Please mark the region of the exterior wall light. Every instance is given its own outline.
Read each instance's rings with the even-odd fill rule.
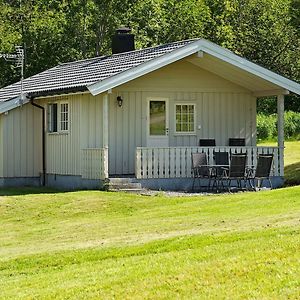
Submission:
[[[121,96],[117,96],[117,102],[119,107],[122,107],[123,103],[123,98],[122,100]]]

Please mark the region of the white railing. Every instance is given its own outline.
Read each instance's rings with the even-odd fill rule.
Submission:
[[[218,146],[216,147],[179,147],[157,148],[140,147],[136,148],[136,176],[138,179],[155,178],[174,178],[179,177],[183,178],[192,176],[192,167],[191,154],[196,153],[203,152],[207,153],[208,161],[210,165],[214,164],[213,152],[225,151],[230,154],[235,153],[247,153],[247,165],[252,166],[256,166],[258,154],[273,154],[274,156],[271,172],[271,176],[283,176],[283,163],[280,158],[280,153],[284,150],[277,147],[254,147],[250,146],[242,147],[234,147]]]
[[[108,148],[89,148],[87,149],[82,149],[81,152],[81,172],[82,178],[89,179],[104,179],[108,178]]]

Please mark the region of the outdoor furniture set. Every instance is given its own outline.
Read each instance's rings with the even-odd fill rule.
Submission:
[[[219,151],[220,152],[214,152],[214,164],[208,164],[207,154],[205,152],[197,153],[192,153],[193,190],[194,190],[196,181],[198,180],[198,185],[200,189],[204,188],[208,191],[231,191],[233,187],[236,190],[258,190],[262,185],[263,180],[268,180],[270,188],[272,188],[272,183],[270,179],[270,173],[273,160],[273,154],[260,154],[258,155],[256,167],[247,165],[247,153],[231,153]],[[243,139],[231,139],[230,143],[238,143],[240,145],[244,143]],[[201,179],[206,179],[209,183],[205,186],[201,185]],[[214,140],[205,140],[204,143],[208,143],[210,147],[214,142]],[[199,145],[203,146],[203,141],[204,140],[199,141]]]

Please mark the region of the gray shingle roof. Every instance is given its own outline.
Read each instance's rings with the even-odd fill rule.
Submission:
[[[97,57],[89,59],[65,63],[61,64],[24,80],[24,93],[28,94],[43,95],[56,93],[57,94],[69,91],[76,91],[85,90],[86,86],[103,80],[135,67],[156,58],[182,47],[195,41],[195,39],[167,44],[155,47],[149,48],[108,56]],[[6,101],[20,95],[20,82],[16,83],[0,89],[0,102]]]

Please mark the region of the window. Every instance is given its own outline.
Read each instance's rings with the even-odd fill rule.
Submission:
[[[68,131],[69,127],[69,108],[68,103],[59,103],[61,104],[55,103],[49,103],[48,106],[48,132],[52,133],[57,132],[64,132]]]
[[[162,136],[166,135],[166,101],[151,101],[149,102],[150,108],[149,106],[150,114],[150,135],[153,136]]]
[[[68,104],[66,103],[62,103],[60,106],[61,110],[60,111],[60,127],[61,131],[68,131]]]
[[[57,103],[50,103],[52,104],[48,104],[48,132],[57,132]]]
[[[176,104],[175,111],[176,109],[176,133],[194,133],[195,131],[195,105],[193,104]]]

